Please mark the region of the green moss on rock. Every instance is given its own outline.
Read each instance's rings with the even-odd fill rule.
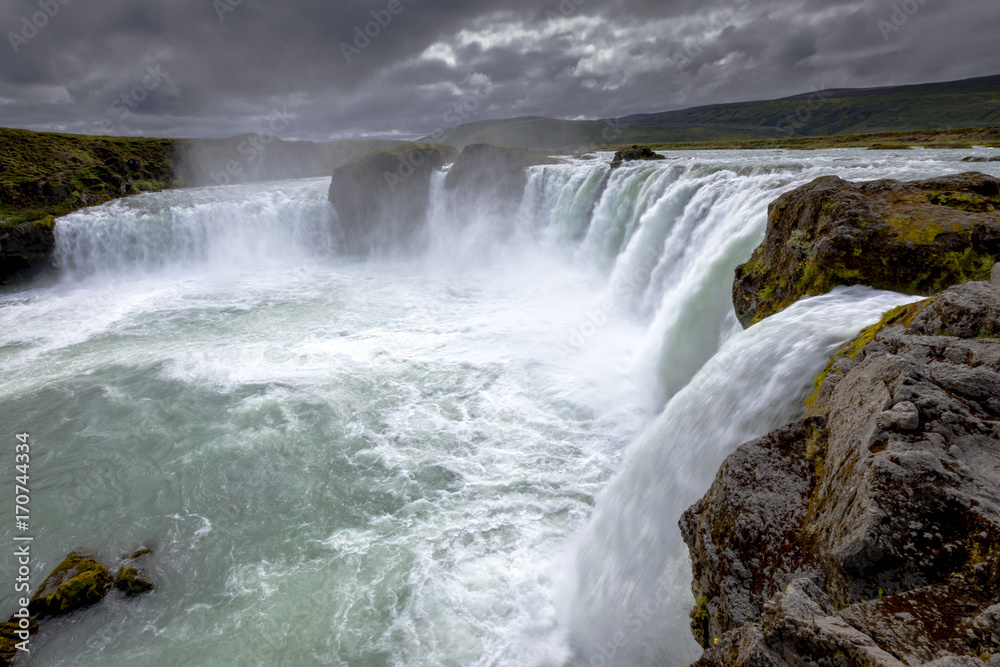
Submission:
[[[31,599],[29,606],[29,611],[40,616],[60,616],[100,601],[106,594],[110,586],[110,582],[107,569],[90,556],[74,551],[58,566],[49,575]]]
[[[824,177],[784,195],[770,205],[766,238],[747,263],[737,268],[732,297],[740,321],[745,327],[784,309],[802,297],[823,294],[840,285],[863,285],[915,295],[930,295],[968,280],[988,280],[993,265],[1000,257],[1000,179],[972,172],[960,175],[905,183],[889,180],[853,184],[835,177]]]
[[[114,587],[129,596],[136,595],[154,590],[155,586],[152,582],[144,578],[138,569],[131,567],[122,567],[115,580]]]

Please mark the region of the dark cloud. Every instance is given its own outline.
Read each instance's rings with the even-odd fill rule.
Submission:
[[[821,88],[878,86],[954,79],[1000,73],[995,37],[1000,24],[994,0],[812,0],[790,3],[777,0],[480,0],[284,0],[7,0],[0,9],[0,125],[85,133],[137,134],[163,136],[223,136],[264,129],[274,111],[287,111],[294,119],[283,133],[286,138],[326,139],[359,136],[417,136],[454,123],[453,109],[471,94],[481,101],[467,121],[526,115],[580,118],[612,117],[720,102],[777,97]]]

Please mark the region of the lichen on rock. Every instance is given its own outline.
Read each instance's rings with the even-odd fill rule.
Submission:
[[[988,280],[993,266],[1000,258],[1000,179],[972,172],[906,183],[893,180],[852,183],[833,176],[819,178],[778,198],[769,206],[767,232],[763,243],[756,249],[748,262],[737,267],[732,296],[737,315],[744,327],[780,311],[804,296],[824,294],[837,286],[860,284],[913,295],[928,295],[969,280]]]
[[[727,459],[708,493],[681,520],[682,533],[692,553],[694,594],[709,615],[695,634],[707,649],[699,665],[767,665],[808,664],[835,656],[844,665],[957,664],[980,658],[989,663],[1000,650],[995,637],[1000,595],[1000,288],[985,282],[971,282],[949,288],[933,298],[894,309],[835,353],[809,401],[810,416],[744,445]]]

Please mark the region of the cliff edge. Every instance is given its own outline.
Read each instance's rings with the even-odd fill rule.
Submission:
[[[807,417],[742,446],[726,460],[709,492],[683,515],[680,525],[693,560],[695,606],[691,628],[706,650],[698,665],[1000,665],[1000,283],[968,282],[949,288],[933,298],[893,310],[838,351],[818,379]]]

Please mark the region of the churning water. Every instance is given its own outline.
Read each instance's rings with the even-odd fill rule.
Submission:
[[[0,295],[0,412],[7,437],[26,430],[32,437],[33,586],[73,548],[85,546],[109,564],[143,544],[155,549],[145,565],[159,586],[154,594],[127,600],[116,595],[77,616],[48,625],[32,644],[37,665],[682,665],[699,654],[688,630],[690,568],[676,525],[680,513],[706,490],[724,457],[742,442],[795,417],[812,379],[835,347],[905,297],[855,287],[808,300],[742,333],[729,304],[732,273],[764,235],[766,204],[780,193],[826,173],[853,179],[922,177],[963,171],[954,151],[686,153],[609,172],[605,161],[533,168],[517,216],[499,221],[480,206],[458,205],[435,177],[424,251],[363,260],[339,256],[336,214],[322,179],[145,194],[66,216],[56,226],[61,283]],[[13,581],[14,557],[0,557],[2,580]],[[3,590],[1,612],[14,611],[13,591]],[[13,508],[12,484],[5,480],[0,502]],[[2,522],[4,544],[12,544],[13,522]]]

